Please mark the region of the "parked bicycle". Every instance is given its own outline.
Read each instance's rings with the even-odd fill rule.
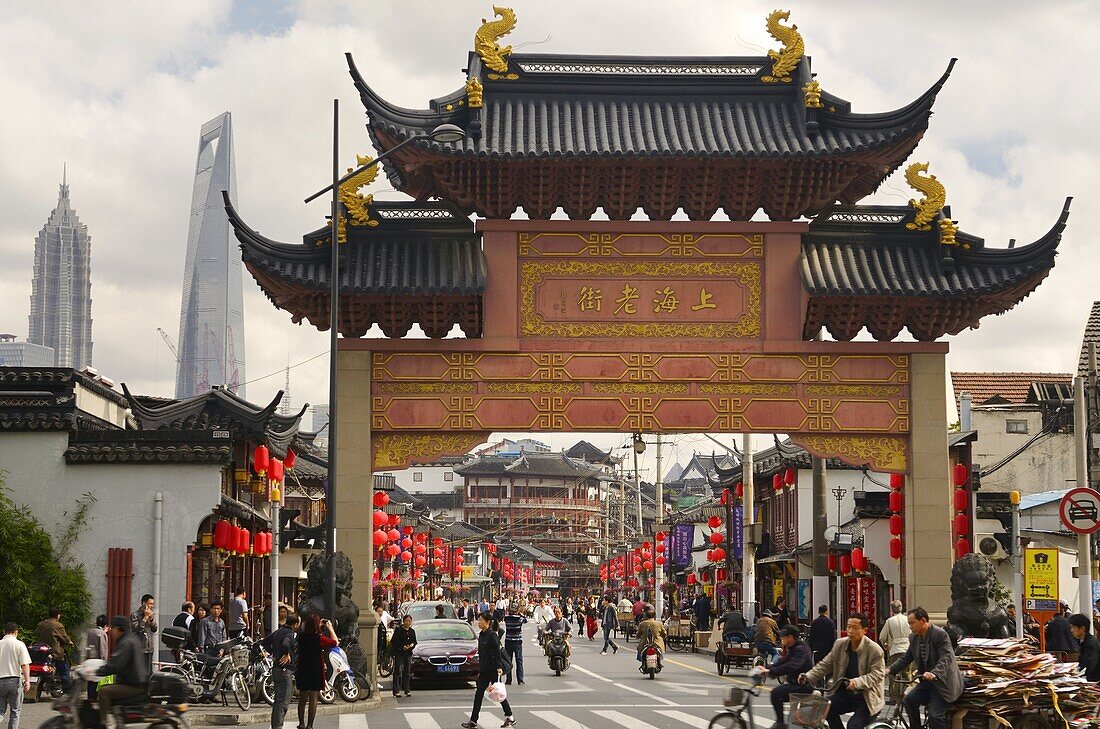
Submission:
[[[180,662],[176,664],[162,664],[161,668],[163,672],[181,676],[186,683],[192,699],[199,703],[209,703],[220,699],[224,706],[229,706],[229,695],[241,710],[246,711],[251,707],[252,699],[249,683],[249,671],[251,660],[251,641],[243,637],[230,640],[217,645],[217,655],[209,655],[187,649],[182,638],[174,635],[169,628],[164,630],[163,638],[167,646],[180,651]]]

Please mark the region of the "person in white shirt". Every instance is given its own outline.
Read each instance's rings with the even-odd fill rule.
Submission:
[[[4,715],[8,714],[8,729],[18,729],[20,713],[24,694],[30,691],[30,657],[26,645],[17,637],[18,627],[15,623],[10,622],[5,625],[5,635],[0,641],[0,722]]]
[[[535,622],[537,630],[534,642],[540,643],[549,622],[555,616],[548,599],[543,599],[534,609],[533,621]]]
[[[888,665],[908,651],[912,632],[903,605],[900,601],[895,600],[890,603],[892,615],[886,620],[878,637],[881,645],[887,657],[886,661]],[[888,687],[888,697],[891,702],[895,703],[901,700],[903,693],[903,686],[892,681]],[[909,680],[908,668],[901,678],[905,681]]]

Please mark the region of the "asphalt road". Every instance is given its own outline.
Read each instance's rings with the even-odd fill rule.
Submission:
[[[720,708],[730,686],[749,686],[739,670],[731,677],[718,677],[712,657],[700,654],[668,652],[662,672],[652,681],[638,671],[634,644],[623,644],[617,654],[599,655],[602,633],[592,642],[574,639],[571,667],[560,677],[555,677],[527,631],[524,644],[525,685],[509,685],[509,701],[521,728],[571,729],[622,728],[630,729],[679,728],[705,729]],[[445,684],[413,682],[413,697],[392,699],[388,679],[383,689],[384,707],[363,713],[318,718],[314,729],[436,729],[440,727],[457,727],[469,718],[474,692],[473,683]],[[499,706],[486,698],[478,724],[484,728],[499,727],[504,718]],[[774,720],[766,689],[755,712],[757,727],[770,727]],[[293,729],[297,726],[296,705],[292,705],[284,727]]]

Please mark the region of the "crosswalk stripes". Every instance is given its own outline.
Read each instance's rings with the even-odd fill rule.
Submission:
[[[404,715],[410,729],[441,729],[439,724],[428,712],[409,712]]]
[[[692,715],[685,712],[673,710],[658,709],[654,711],[659,714],[673,719],[680,722],[686,726],[696,727],[696,729],[707,729],[709,726],[709,721]]]
[[[366,715],[357,713],[355,714],[340,714],[338,723],[339,729],[368,729],[368,724]]]
[[[545,720],[552,726],[562,729],[588,729],[584,725],[575,720],[555,711],[530,711],[532,715]]]
[[[593,713],[618,725],[631,729],[657,729],[650,724],[641,721],[621,712],[612,710],[595,710]]]

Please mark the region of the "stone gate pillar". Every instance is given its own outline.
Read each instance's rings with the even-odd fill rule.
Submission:
[[[336,414],[337,440],[336,463],[330,465],[336,472],[336,549],[345,553],[351,561],[354,570],[353,599],[360,608],[360,643],[367,660],[367,674],[373,684],[376,680],[377,617],[372,607],[373,545],[373,467],[371,455],[371,353],[367,351],[339,351],[337,359],[338,388]]]
[[[944,614],[950,603],[950,576],[953,563],[952,552],[951,492],[949,474],[947,438],[946,354],[911,354],[911,470],[905,486],[904,541],[904,568],[906,591],[903,600],[907,609],[920,605],[931,613]]]

